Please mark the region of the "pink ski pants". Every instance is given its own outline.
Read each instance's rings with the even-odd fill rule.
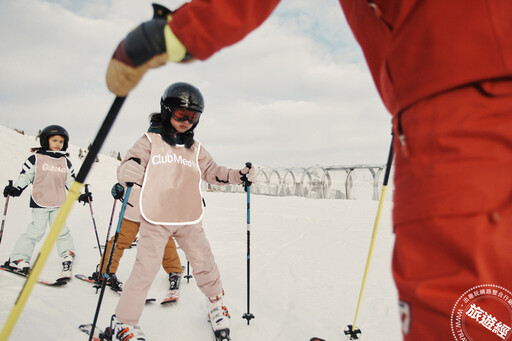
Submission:
[[[202,227],[202,221],[194,225],[165,226],[152,224],[142,219],[140,230],[140,236],[137,248],[137,256],[130,275],[125,284],[115,312],[117,319],[121,322],[132,325],[137,325],[142,313],[147,295],[154,279],[160,268],[166,244],[172,235],[178,244],[184,252],[193,269],[193,275],[200,290],[207,296],[214,296],[222,292],[222,284],[219,271],[214,259],[209,243]]]

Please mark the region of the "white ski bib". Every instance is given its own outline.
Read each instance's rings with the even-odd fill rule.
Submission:
[[[150,158],[146,170],[140,197],[140,208],[143,218],[152,224],[163,225],[186,225],[195,224],[202,219],[203,213],[202,195],[200,186],[201,180],[201,171],[198,165],[198,157],[201,146],[196,140],[190,149],[180,145],[172,146],[163,141],[159,134],[151,133],[145,133],[151,143]]]
[[[66,196],[66,187],[65,187],[67,176],[67,161],[66,157],[55,158],[45,155],[39,154],[35,154],[36,158],[35,167],[35,175],[32,188],[32,197],[34,201],[38,206],[51,208],[55,207],[59,207],[64,203]]]

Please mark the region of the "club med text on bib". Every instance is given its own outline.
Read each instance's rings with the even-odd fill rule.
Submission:
[[[67,160],[65,157],[55,158],[45,155],[40,154],[36,154],[35,171],[35,176],[32,188],[32,198],[37,205],[41,207],[59,207],[64,203],[66,196]]]
[[[198,165],[198,159],[201,146],[196,140],[189,150],[182,145],[172,146],[163,141],[159,134],[151,133],[145,133],[151,143],[150,157],[145,174],[140,199],[140,208],[142,216],[148,221],[154,224],[169,225],[183,225],[194,224],[200,221],[203,214],[202,195],[200,186],[201,178],[201,172]]]

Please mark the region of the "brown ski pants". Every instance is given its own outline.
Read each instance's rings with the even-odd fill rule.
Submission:
[[[112,262],[110,268],[109,273],[116,273],[119,265],[119,262],[124,252],[135,240],[139,231],[140,223],[125,219],[122,220],[118,239],[114,251]],[[176,272],[182,272],[181,262],[176,250],[176,245],[172,237],[170,237],[166,245],[162,261],[162,266],[167,273]],[[105,261],[103,262],[102,273],[105,273],[107,267],[108,259],[114,238],[114,235],[108,242],[105,251]]]

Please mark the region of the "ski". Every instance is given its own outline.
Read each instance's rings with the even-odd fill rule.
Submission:
[[[93,288],[94,287],[98,289],[101,288],[101,283],[97,282],[90,276],[89,276],[82,274],[75,274],[75,278],[79,279],[86,282],[93,284]],[[123,290],[116,290],[112,288],[113,287],[107,285],[110,289],[112,291],[120,295],[122,291]]]
[[[179,298],[179,289],[174,289],[176,290],[169,290],[167,294],[162,300],[160,304],[165,304],[175,302],[177,302]]]
[[[179,298],[179,289],[183,272],[184,271],[184,267],[182,265],[182,271],[180,272],[173,272],[169,273],[169,277],[170,285],[169,290],[166,295],[161,302],[161,304],[171,303],[173,302],[177,302]]]
[[[67,283],[68,282],[72,279],[72,276],[70,275],[64,275],[60,274],[62,275],[55,281]]]
[[[64,281],[60,281],[57,279],[58,280],[49,281],[38,279],[38,283],[49,286],[61,286],[66,284],[68,282]],[[26,277],[30,274],[15,270],[14,270],[8,267],[2,266],[0,266],[0,270],[2,270],[11,273],[21,276]]]
[[[80,279],[80,280],[88,282],[92,284],[96,284],[96,281],[90,277],[86,275],[82,274],[75,274],[75,278]]]
[[[96,282],[95,280],[88,276],[83,274],[75,274],[75,278],[76,278],[89,283],[93,285],[93,287],[97,289],[101,288],[101,284]],[[108,286],[111,290],[113,292],[121,296],[122,290],[114,290],[112,287]],[[156,300],[156,298],[147,298],[146,301],[146,303],[155,302]]]
[[[224,328],[226,329],[214,330],[215,341],[231,341],[231,339],[229,335],[230,333],[230,329],[228,328]]]
[[[82,274],[75,274],[75,278],[89,283],[93,285],[94,288],[99,289],[101,288],[101,283],[96,282],[92,277]],[[107,285],[111,291],[119,295],[121,295],[122,291],[120,290],[116,290],[111,287]]]
[[[65,271],[63,270],[60,275],[60,277],[56,280],[62,282],[67,282],[71,280],[72,278],[72,272],[71,270]]]
[[[94,332],[92,336],[92,340],[97,341],[112,341],[112,332],[110,327],[107,327],[104,332],[98,327],[96,325]],[[91,335],[92,325],[92,324],[88,323],[90,324],[83,324],[78,327],[80,331],[81,331],[88,335]]]

